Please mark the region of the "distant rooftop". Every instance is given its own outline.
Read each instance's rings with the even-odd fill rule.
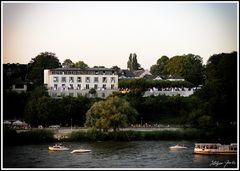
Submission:
[[[130,78],[134,77],[135,76],[133,72],[129,70],[125,69],[121,69],[119,72],[119,76],[124,76]]]
[[[106,68],[87,68],[83,69],[79,68],[53,68],[55,69],[50,69],[48,70],[62,71],[71,71],[69,70],[74,71],[104,71],[102,70],[107,71],[114,71],[114,69]]]
[[[170,79],[185,79],[181,76],[176,74],[172,75],[171,75],[167,78]]]
[[[145,72],[145,70],[137,70],[133,71],[133,72],[135,76],[136,77],[140,77],[141,74]]]

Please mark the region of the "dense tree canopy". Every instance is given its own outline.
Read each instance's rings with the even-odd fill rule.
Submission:
[[[68,59],[64,60],[64,62],[62,63],[62,67],[65,68],[70,68],[74,66],[74,63],[69,59]]]
[[[164,70],[166,64],[168,63],[169,59],[167,56],[163,56],[157,60],[157,64],[151,66],[150,71],[153,75],[157,75],[164,76],[168,74],[166,71],[167,70]]]
[[[236,121],[237,115],[237,59],[237,55],[236,51],[228,54],[226,53],[218,54],[211,56],[207,62],[206,69],[206,75],[207,77],[203,88],[198,95],[202,99],[209,105],[204,105],[207,107],[208,115],[214,117],[219,122],[231,122]]]
[[[3,64],[3,88],[6,89],[11,89],[11,88],[14,83],[17,87],[17,85],[22,85],[27,83],[26,77],[27,71],[27,65],[23,64],[18,64],[19,63],[15,64]]]
[[[73,66],[75,68],[77,68],[84,69],[89,67],[87,64],[82,61],[80,61],[76,62]]]
[[[112,66],[111,69],[112,69],[118,73],[120,72],[121,68],[115,65],[116,66]]]
[[[72,97],[68,96],[64,97],[61,99],[56,99],[46,96],[42,96],[37,98],[29,100],[27,103],[25,110],[24,120],[25,120],[33,126],[41,125],[46,126],[48,126],[54,124],[58,124],[64,126],[70,126],[71,122],[71,120],[73,125],[83,126],[85,122],[85,114],[90,107],[92,102],[92,100],[86,97],[81,96],[77,97]]]
[[[206,68],[206,79],[203,85],[202,89],[198,90],[193,96],[197,99],[198,105],[193,108],[186,116],[187,120],[185,121],[192,124],[196,127],[206,128],[206,129],[214,131],[216,135],[220,138],[227,139],[236,139],[237,133],[237,70],[237,55],[236,51],[231,53],[226,53],[216,54],[210,57],[207,63]]]
[[[130,123],[134,122],[135,118],[138,114],[136,110],[130,106],[130,104],[125,100],[121,98],[114,96],[111,97],[108,97],[105,101],[101,101],[94,103],[92,107],[90,108],[86,114],[86,126],[93,127],[101,130],[107,131],[111,128],[113,128],[115,132],[118,129],[122,127],[127,127],[129,123]]]
[[[183,77],[188,81],[192,83],[196,86],[197,86],[203,83],[204,73],[204,68],[202,64],[202,59],[200,56],[191,54],[187,54],[189,55],[175,56],[173,57],[169,59],[169,60],[164,68],[165,72],[166,72],[172,75],[179,75]]]
[[[39,54],[39,55],[32,59],[28,65],[28,78],[36,85],[43,85],[43,79],[44,69],[48,69],[57,68],[61,67],[61,65],[58,59],[55,55],[55,53],[49,52],[43,52]]]

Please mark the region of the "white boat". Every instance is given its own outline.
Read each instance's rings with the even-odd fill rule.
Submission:
[[[188,147],[182,146],[181,146],[177,144],[177,145],[169,147],[171,149],[186,149]]]
[[[69,150],[69,148],[61,145],[55,144],[57,145],[51,146],[50,146],[47,148],[51,151],[60,151]]]
[[[219,143],[196,143],[195,146],[193,153],[196,154],[214,154],[231,155],[236,155],[237,153],[237,145],[236,143],[232,143],[229,145],[223,145]]]
[[[77,149],[70,152],[73,153],[84,153],[91,152],[91,150],[83,149]]]

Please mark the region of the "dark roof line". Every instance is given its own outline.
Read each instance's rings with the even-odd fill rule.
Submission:
[[[184,79],[182,76],[178,75],[174,74],[176,75],[171,75],[166,79]]]
[[[56,68],[52,69],[48,69],[52,71],[54,70],[57,71],[114,71],[114,69],[106,68],[87,68],[83,69],[79,68]]]

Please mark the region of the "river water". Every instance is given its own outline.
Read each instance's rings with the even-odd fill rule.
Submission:
[[[49,151],[47,147],[55,144],[27,145],[21,146],[3,147],[3,168],[225,168],[236,168],[238,164],[237,160],[237,156],[213,155],[200,155],[192,154],[195,142],[187,141],[134,141],[130,142],[65,142],[61,144],[71,148],[69,151]],[[91,153],[81,153],[83,154],[69,153],[73,150],[78,148],[90,149]],[[189,147],[186,149],[170,150],[169,147],[178,144],[184,144],[184,146]]]

